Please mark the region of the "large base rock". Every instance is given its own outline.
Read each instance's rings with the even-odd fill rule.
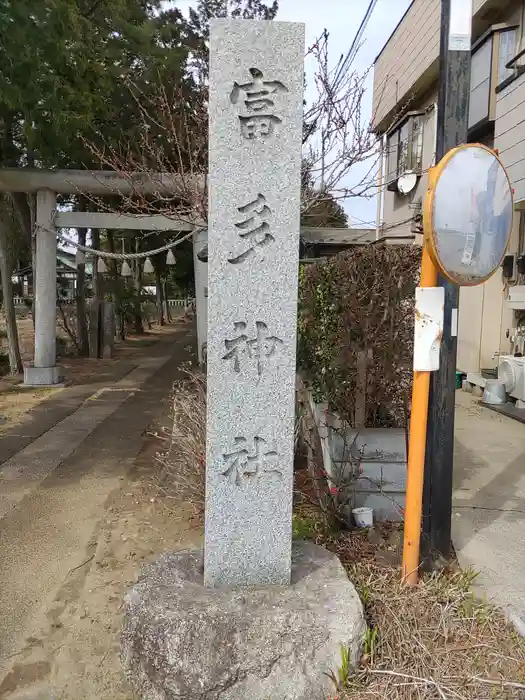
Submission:
[[[341,666],[341,646],[348,647],[353,663],[357,662],[365,629],[362,605],[338,558],[324,549],[311,544],[299,543],[293,549],[292,585],[288,587],[264,587],[247,589],[203,588],[202,552],[185,552],[165,555],[156,563],[148,567],[125,599],[125,618],[122,639],[122,659],[128,678],[142,700],[323,700],[336,692],[327,674]]]

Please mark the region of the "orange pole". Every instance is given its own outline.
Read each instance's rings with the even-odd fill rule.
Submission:
[[[413,382],[409,438],[408,475],[406,499],[402,574],[404,581],[410,585],[417,584],[418,578],[424,475],[427,423],[430,382],[430,372],[422,372],[414,371]],[[437,269],[430,256],[425,243],[423,249],[420,287],[434,287],[437,283]]]

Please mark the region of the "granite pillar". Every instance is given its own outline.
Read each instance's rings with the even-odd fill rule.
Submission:
[[[223,19],[212,21],[210,39],[208,297],[208,393],[205,558],[204,581],[207,586],[285,585],[290,583],[297,305],[304,63],[304,25],[292,23]]]

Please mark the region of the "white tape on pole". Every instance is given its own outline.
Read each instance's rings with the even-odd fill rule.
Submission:
[[[458,333],[458,309],[454,307],[451,311],[451,336],[453,337],[457,337]]]
[[[472,21],[472,0],[450,0],[451,4],[450,13],[449,51],[471,51]]]
[[[416,288],[415,328],[414,333],[414,360],[413,367],[414,371],[435,371],[439,369],[440,347],[443,333],[444,311],[444,287],[429,287],[427,288]]]

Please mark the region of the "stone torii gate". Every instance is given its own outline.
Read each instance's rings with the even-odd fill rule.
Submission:
[[[94,196],[122,195],[129,196],[136,194],[145,195],[173,196],[184,191],[188,184],[188,179],[169,173],[122,173],[107,171],[66,170],[0,169],[0,192],[36,194],[35,232],[36,236],[36,274],[34,282],[35,316],[35,340],[34,367],[24,367],[24,384],[42,386],[60,383],[62,379],[59,368],[56,364],[56,278],[57,228],[105,228],[113,229],[191,232],[200,222],[193,222],[178,217],[158,215],[148,216],[93,212],[60,212],[56,210],[57,194],[86,194]],[[204,190],[205,181],[193,179],[192,185]]]
[[[0,169],[0,192],[36,194],[36,252],[37,264],[34,292],[36,314],[34,366],[24,367],[24,384],[42,386],[56,384],[61,381],[60,368],[56,366],[56,228],[87,228],[187,232],[196,231],[193,237],[198,347],[198,362],[205,360],[207,333],[207,233],[205,222],[197,219],[193,222],[186,217],[155,215],[148,216],[98,212],[56,211],[56,194],[89,194],[93,196],[121,195],[128,196],[133,194],[171,196],[187,191],[188,187],[195,191],[205,191],[205,179],[183,177],[170,173],[122,173],[109,171],[18,169]],[[369,235],[363,242],[363,232],[359,229],[301,227],[301,234],[308,243],[313,234],[316,240],[321,236],[326,243],[342,243],[346,246],[355,243],[373,241]]]

